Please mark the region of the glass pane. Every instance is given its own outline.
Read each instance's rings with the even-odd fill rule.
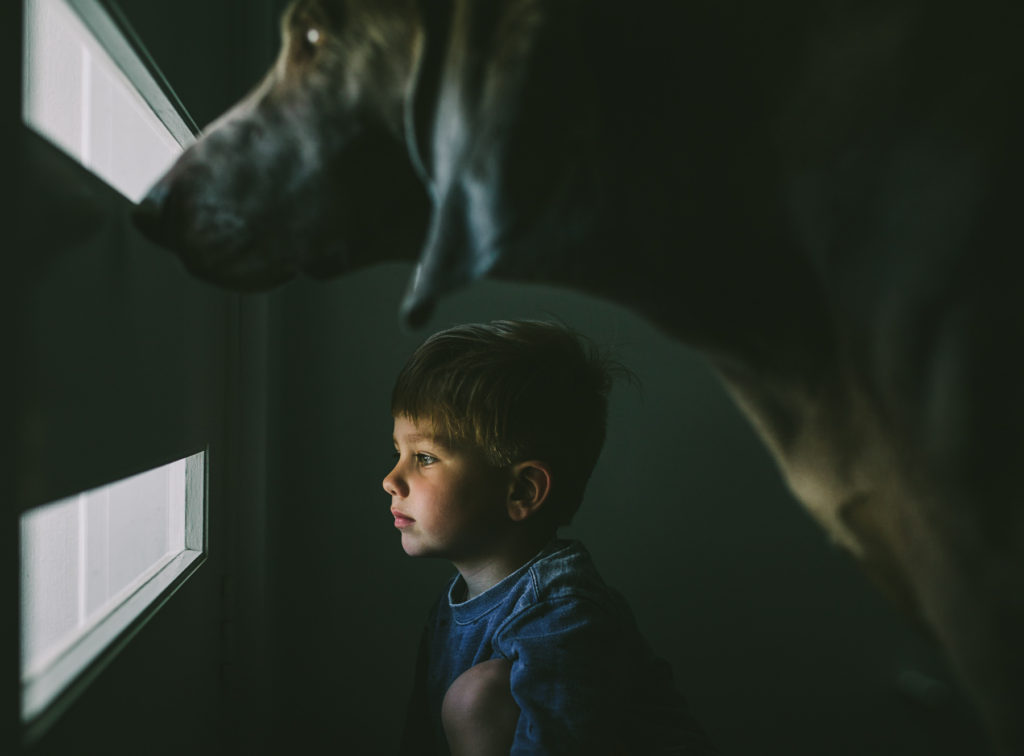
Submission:
[[[83,668],[166,588],[203,550],[204,452],[152,470],[24,512],[21,518],[21,596],[22,684],[29,687],[59,666],[63,680],[56,692]],[[50,679],[47,690],[55,687]]]
[[[73,6],[65,0],[25,0],[24,93],[23,118],[29,125],[133,201],[140,201],[147,188],[171,165],[183,148],[137,88],[138,82],[131,82],[105,48],[94,37],[76,10],[86,12],[97,23],[112,25],[99,3],[77,0]],[[143,76],[144,68],[140,63],[133,67],[133,76]]]

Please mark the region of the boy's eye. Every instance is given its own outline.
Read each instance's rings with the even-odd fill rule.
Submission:
[[[417,453],[415,456],[418,463],[422,466],[428,466],[438,461],[437,458],[425,453]]]

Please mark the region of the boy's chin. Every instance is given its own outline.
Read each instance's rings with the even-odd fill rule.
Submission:
[[[407,556],[417,558],[429,558],[446,559],[450,561],[453,559],[453,553],[443,545],[431,544],[424,543],[418,538],[411,534],[403,533],[401,538],[402,548]]]
[[[439,556],[433,550],[426,546],[417,538],[411,534],[403,533],[401,536],[401,542],[403,550],[409,557],[424,557]]]

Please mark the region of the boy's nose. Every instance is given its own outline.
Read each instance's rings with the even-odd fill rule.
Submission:
[[[401,482],[400,478],[396,475],[397,465],[383,480],[382,485],[386,493],[393,497],[405,495],[405,489]]]

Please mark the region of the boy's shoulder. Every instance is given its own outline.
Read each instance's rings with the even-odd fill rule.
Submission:
[[[610,610],[620,610],[622,601],[621,596],[606,584],[598,571],[589,551],[580,541],[559,539],[552,542],[530,566],[529,570],[534,599],[539,603],[560,603],[572,601],[582,601],[591,602]]]
[[[520,581],[523,588],[509,612],[495,629],[493,637],[494,647],[503,655],[514,656],[523,652],[523,644],[557,636],[572,635],[574,646],[581,653],[602,644],[623,643],[634,636],[635,626],[631,610],[621,595],[605,583],[598,571],[588,550],[578,541],[558,540],[549,545],[528,567],[527,572]]]
[[[602,579],[588,550],[579,541],[556,539],[547,545],[535,558],[497,585],[470,601],[458,601],[463,579],[456,573],[430,612],[427,623],[429,628],[460,627],[460,635],[480,633],[502,638],[525,631],[560,623],[562,619],[617,626],[625,619],[632,617],[630,609],[623,598]]]

